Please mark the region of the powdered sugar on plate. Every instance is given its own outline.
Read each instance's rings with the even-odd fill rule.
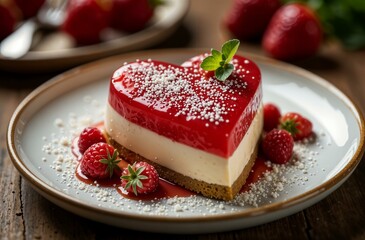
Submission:
[[[85,127],[97,123],[103,119],[104,106],[90,96],[85,96],[80,100],[91,109],[87,114],[79,115],[75,113],[70,113],[66,116],[60,116],[54,119],[54,125],[58,131],[46,136],[40,136],[43,142],[42,151],[44,155],[39,168],[49,168],[57,177],[57,182],[62,185],[62,192],[73,196],[91,199],[90,204],[105,208],[123,211],[135,214],[182,217],[187,216],[199,216],[219,214],[259,207],[263,205],[286,200],[301,188],[306,188],[309,182],[314,181],[318,171],[325,171],[325,169],[318,169],[318,157],[320,153],[330,142],[325,133],[321,132],[311,139],[301,142],[295,142],[294,155],[291,161],[284,165],[273,164],[266,162],[273,170],[265,173],[260,180],[252,184],[249,191],[238,194],[234,200],[228,202],[211,199],[196,195],[189,197],[176,197],[165,199],[157,199],[149,201],[138,201],[125,198],[112,187],[100,187],[96,180],[93,184],[87,184],[77,179],[75,173],[78,161],[71,151],[71,143]]]

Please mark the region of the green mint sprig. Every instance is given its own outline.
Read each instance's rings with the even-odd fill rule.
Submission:
[[[203,60],[201,64],[201,68],[207,71],[215,71],[215,75],[218,80],[223,81],[224,81],[230,76],[234,69],[234,66],[230,62],[237,51],[240,43],[240,41],[236,39],[232,39],[224,43],[222,47],[222,51],[220,53],[218,50],[212,49],[211,51],[212,55],[207,57]]]

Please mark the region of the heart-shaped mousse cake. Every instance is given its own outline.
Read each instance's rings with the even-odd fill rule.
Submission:
[[[212,198],[231,200],[243,185],[251,169],[257,154],[257,145],[263,126],[261,78],[260,70],[255,63],[241,56],[235,56],[231,62],[234,66],[234,71],[226,81],[219,81],[213,74],[200,68],[200,64],[207,55],[193,57],[180,66],[163,62],[150,60],[133,62],[125,65],[116,70],[111,78],[105,124],[105,129],[112,142],[118,149],[121,156],[129,162],[146,161],[155,166],[161,177],[191,190]]]

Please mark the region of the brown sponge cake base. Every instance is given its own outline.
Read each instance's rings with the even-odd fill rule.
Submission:
[[[154,166],[159,174],[159,176],[169,181],[177,184],[185,188],[190,190],[201,194],[206,197],[219,199],[226,200],[232,200],[234,197],[240,190],[246,181],[247,177],[248,177],[257,156],[258,148],[258,144],[257,144],[251,157],[249,161],[242,171],[240,175],[236,180],[231,187],[208,183],[188,177],[158,164],[150,160],[145,158],[134,152],[126,148],[110,138],[109,141],[118,151],[121,158],[131,163],[140,161],[144,161]]]

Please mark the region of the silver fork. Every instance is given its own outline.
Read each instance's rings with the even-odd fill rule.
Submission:
[[[41,28],[51,29],[55,29],[59,27],[62,23],[64,19],[65,8],[67,4],[67,0],[47,0],[39,11],[36,17],[30,19],[26,21],[10,35],[6,38],[0,43],[0,54],[4,57],[11,59],[17,59],[22,57],[29,51],[32,44],[33,36],[36,31]]]

